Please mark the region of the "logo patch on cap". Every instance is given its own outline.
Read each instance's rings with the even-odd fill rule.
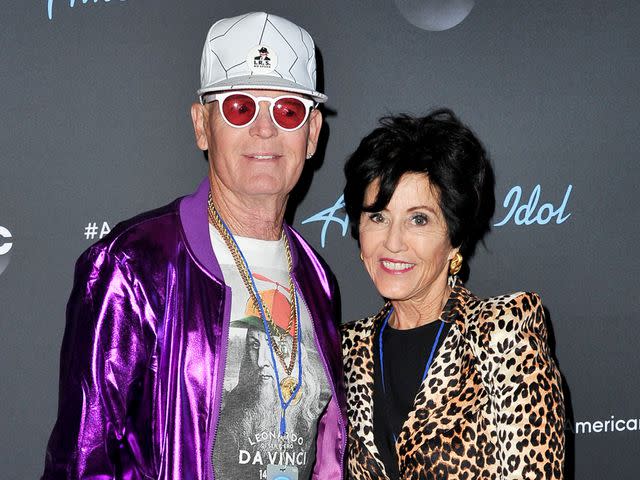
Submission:
[[[277,54],[271,47],[264,45],[257,45],[249,50],[246,61],[252,73],[257,74],[268,74],[274,71],[277,66]]]

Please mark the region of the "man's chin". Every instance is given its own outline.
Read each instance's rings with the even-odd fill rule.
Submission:
[[[272,375],[259,375],[257,378],[257,382],[260,387],[265,388],[271,388],[275,385],[275,381]]]

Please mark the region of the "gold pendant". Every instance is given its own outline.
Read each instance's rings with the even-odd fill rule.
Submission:
[[[283,401],[287,402],[292,395],[297,385],[296,381],[293,377],[289,376],[281,380],[280,384],[282,393]],[[302,388],[300,388],[295,396],[291,402],[291,405],[296,405],[300,400],[302,392]]]

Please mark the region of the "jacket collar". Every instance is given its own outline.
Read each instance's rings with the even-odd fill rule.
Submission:
[[[193,194],[183,197],[180,202],[179,209],[179,214],[182,228],[187,245],[195,260],[200,264],[201,268],[220,283],[224,283],[221,268],[213,252],[210,238],[207,205],[207,201],[209,189],[209,181],[207,176],[200,184],[198,188]]]
[[[210,184],[207,176],[201,182],[195,192],[182,198],[179,203],[179,214],[183,232],[188,246],[193,256],[207,273],[223,284],[223,277],[221,268],[215,256],[211,245],[207,204]],[[300,249],[304,250],[308,257],[313,260],[317,257],[310,252],[310,248],[292,228],[285,224],[284,228],[291,246],[293,266],[296,270],[302,253]],[[314,265],[314,270],[320,273],[321,283],[326,292],[330,294],[328,280],[321,265],[316,261]]]
[[[415,400],[413,409],[404,425],[399,438],[400,444],[417,434],[427,439],[453,428],[457,422],[475,412],[485,397],[479,372],[476,366],[476,359],[467,337],[468,320],[470,313],[470,305],[477,300],[462,284],[456,284],[452,292],[453,305],[444,320],[452,323],[450,330],[434,359],[426,379],[422,384]],[[422,425],[422,428],[409,428],[413,425]],[[456,408],[448,408],[454,404]]]

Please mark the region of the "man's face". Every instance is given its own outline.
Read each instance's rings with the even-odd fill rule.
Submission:
[[[275,384],[275,377],[272,366],[268,339],[264,331],[254,328],[249,328],[246,335],[245,354],[241,367],[241,373],[252,377],[252,382],[256,383],[259,385],[267,384],[272,388]]]
[[[192,115],[197,144],[200,149],[208,151],[210,175],[211,180],[218,183],[221,191],[250,198],[263,197],[277,197],[285,199],[298,181],[303,168],[307,153],[314,153],[322,121],[320,112],[314,108],[303,126],[296,131],[284,131],[274,124],[270,116],[267,102],[260,102],[260,108],[256,120],[248,126],[241,128],[233,128],[222,119],[217,101],[206,105],[194,104],[192,108]],[[275,97],[291,93],[278,91],[252,90],[251,93],[256,96]]]

